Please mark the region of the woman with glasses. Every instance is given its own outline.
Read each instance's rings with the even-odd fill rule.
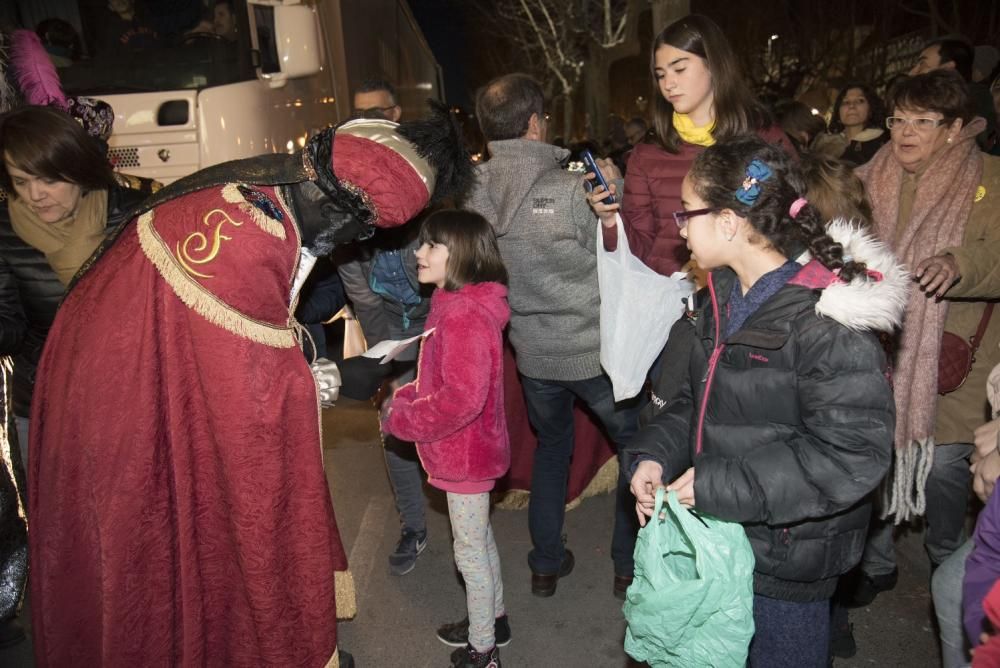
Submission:
[[[884,125],[885,114],[883,104],[873,89],[867,85],[859,83],[850,83],[839,92],[833,107],[833,116],[830,121],[827,134],[821,136],[816,145],[816,151],[840,159],[855,166],[867,163],[889,138]]]
[[[873,207],[875,231],[911,269],[915,284],[908,301],[904,328],[895,341],[894,382],[897,413],[895,474],[891,482],[888,510],[898,522],[926,513],[925,545],[933,567],[941,565],[964,541],[964,523],[970,483],[969,458],[974,453],[974,429],[990,416],[984,387],[990,370],[1000,361],[1000,316],[987,307],[1000,297],[1000,159],[981,153],[974,140],[986,125],[984,119],[975,116],[966,83],[952,70],[937,70],[901,81],[889,94],[890,116],[885,120],[892,141],[857,171],[866,187]],[[885,522],[872,534],[862,565],[865,577],[856,598],[861,604],[895,584],[897,571],[893,550],[891,522]],[[944,333],[951,333],[968,343],[980,331],[979,346],[964,384],[946,387],[939,369]],[[944,639],[945,667],[963,662],[960,624],[958,642]]]
[[[634,147],[629,157],[621,213],[631,252],[660,274],[671,275],[687,262],[689,255],[670,214],[681,207],[680,185],[694,158],[709,145],[741,135],[756,133],[769,143],[778,144],[789,154],[796,154],[789,140],[751,93],[736,56],[720,28],[710,18],[694,14],[675,21],[654,38],[650,61],[653,84],[656,89],[652,138]],[[609,252],[618,246],[614,216],[604,219],[604,245]],[[609,183],[621,176],[611,163],[603,162],[602,168]],[[594,210],[601,212],[604,205],[597,205]],[[612,184],[614,192],[621,189]]]

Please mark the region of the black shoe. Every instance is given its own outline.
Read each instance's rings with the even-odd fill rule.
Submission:
[[[26,634],[23,627],[16,618],[11,618],[0,623],[0,649],[11,647],[18,644],[26,639]]]
[[[399,576],[409,573],[414,569],[417,558],[425,548],[427,543],[427,530],[415,531],[404,529],[394,551],[389,557],[390,573]]]
[[[338,650],[338,654],[339,668],[355,668],[355,663],[352,655],[349,653],[342,650]]]
[[[454,647],[465,647],[468,643],[469,619],[467,617],[458,622],[444,625],[438,629],[437,636],[444,644]],[[500,617],[496,618],[494,631],[495,635],[495,645],[499,647],[507,646],[511,640],[511,632],[507,615],[505,614]]]
[[[894,568],[893,571],[887,574],[872,576],[862,571],[860,580],[852,596],[851,603],[852,607],[864,607],[870,605],[879,593],[892,590],[896,586],[898,579],[898,568]]]
[[[850,622],[848,609],[839,604],[834,603],[831,610],[830,631],[830,656],[840,658],[852,658],[857,652],[857,647],[853,632],[853,626]]]
[[[533,595],[540,597],[550,597],[555,593],[559,579],[568,575],[571,573],[575,564],[575,559],[573,553],[566,548],[564,557],[557,573],[547,574],[540,574],[532,571],[531,584],[531,590]]]
[[[478,652],[471,646],[467,645],[456,650],[451,655],[451,664],[452,668],[501,668],[498,648],[495,646],[487,652],[482,653]]]

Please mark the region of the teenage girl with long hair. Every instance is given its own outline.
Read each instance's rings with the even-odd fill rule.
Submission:
[[[718,25],[705,16],[693,14],[672,23],[654,38],[651,49],[650,68],[655,89],[652,138],[634,147],[628,160],[621,213],[631,252],[652,268],[665,276],[677,271],[687,262],[689,255],[673,221],[672,212],[681,208],[681,183],[694,158],[708,146],[741,135],[754,134],[794,155],[795,151],[787,137],[773,122],[767,110],[757,101],[748,87],[737,57]],[[617,248],[617,231],[613,217],[605,220],[604,243],[606,250]],[[605,160],[601,165],[610,181],[619,175]]]

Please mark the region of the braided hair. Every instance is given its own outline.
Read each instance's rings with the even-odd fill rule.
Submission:
[[[827,234],[825,224],[817,208],[808,202],[793,217],[789,211],[796,200],[805,196],[806,185],[800,170],[782,150],[755,136],[738,137],[709,147],[694,160],[689,175],[694,189],[709,207],[731,210],[749,222],[755,234],[765,239],[768,244],[787,257],[795,257],[806,249],[829,270],[838,272],[843,281],[849,282],[857,276],[866,276],[865,264],[845,259],[843,247]],[[761,163],[770,171],[770,175],[755,182],[760,192],[754,197],[737,197],[744,185],[751,163]]]

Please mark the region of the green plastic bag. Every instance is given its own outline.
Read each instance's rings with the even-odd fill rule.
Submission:
[[[625,650],[634,659],[647,662],[652,668],[681,667],[743,668],[746,663],[749,644],[754,632],[753,615],[753,580],[754,558],[742,525],[692,513],[678,503],[675,491],[669,492],[664,506],[664,488],[657,490],[653,516],[639,532],[635,552],[635,578],[628,590],[623,610],[627,623]]]

